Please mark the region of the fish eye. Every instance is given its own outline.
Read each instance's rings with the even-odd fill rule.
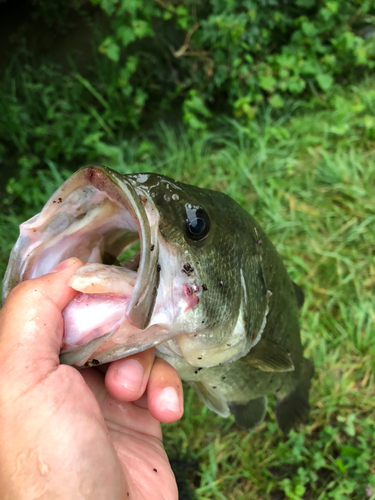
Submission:
[[[203,209],[190,206],[192,205],[187,204],[185,208],[186,208],[186,231],[187,237],[195,241],[204,239],[207,235],[209,231],[210,227],[210,220],[207,214]]]

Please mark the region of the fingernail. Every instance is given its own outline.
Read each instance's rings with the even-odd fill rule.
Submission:
[[[171,411],[176,412],[181,412],[182,409],[181,405],[181,401],[178,395],[176,390],[172,387],[165,387],[161,392],[158,398],[158,402],[160,407],[165,408]]]
[[[129,359],[122,362],[117,369],[114,377],[117,382],[118,383],[133,392],[138,391],[141,387],[143,379],[144,373],[143,367],[137,360],[133,359]]]
[[[63,261],[50,271],[52,273],[54,273],[62,271],[66,269],[67,269],[75,264],[80,260],[74,256]]]

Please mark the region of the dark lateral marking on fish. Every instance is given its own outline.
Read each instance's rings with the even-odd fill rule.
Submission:
[[[212,389],[216,389],[217,387],[216,386],[212,386]]]
[[[153,251],[155,247],[155,246],[153,243],[150,248],[150,251]]]
[[[194,272],[194,270],[190,263],[188,262],[184,264],[183,265],[182,272],[183,272],[189,276]]]
[[[160,272],[161,270],[161,265],[158,263],[156,268],[157,272]]]
[[[199,357],[196,359],[200,360],[203,358],[201,357]]]
[[[101,363],[96,359],[94,359],[91,361],[92,365],[98,365]]]
[[[203,291],[207,291],[208,289],[206,284],[202,284],[202,287]]]
[[[219,281],[219,286],[222,287],[224,286],[224,284],[222,280]]]

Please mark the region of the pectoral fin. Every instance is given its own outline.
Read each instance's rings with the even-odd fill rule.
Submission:
[[[266,372],[286,372],[294,370],[294,364],[288,352],[276,344],[262,338],[250,351],[247,355],[240,359],[240,361]]]
[[[208,408],[223,417],[227,417],[230,415],[230,411],[227,402],[217,389],[214,389],[208,385],[202,382],[186,381],[193,389]]]
[[[229,403],[230,412],[234,415],[237,426],[245,430],[250,431],[254,429],[260,425],[263,421],[266,413],[267,405],[267,400],[268,402],[266,395],[258,398],[251,400],[245,404]]]

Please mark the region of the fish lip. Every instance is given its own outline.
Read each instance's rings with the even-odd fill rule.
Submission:
[[[148,327],[151,318],[156,297],[156,292],[159,280],[156,263],[153,265],[155,260],[158,261],[158,248],[154,248],[151,253],[151,241],[150,226],[147,215],[139,195],[136,191],[134,185],[134,180],[130,180],[128,176],[120,174],[104,166],[93,166],[89,165],[80,169],[77,173],[82,172],[93,186],[100,190],[103,183],[103,176],[109,178],[120,190],[127,200],[122,204],[128,208],[137,226],[138,230],[140,245],[140,259],[137,278],[131,298],[127,307],[126,318],[130,323],[142,330]],[[154,287],[150,289],[150,283],[154,283]],[[108,189],[104,190],[108,193]]]
[[[128,305],[126,316],[128,321],[140,329],[144,329],[148,326],[153,311],[158,283],[158,276],[154,262],[158,257],[158,248],[154,248],[151,253],[151,244],[150,227],[146,212],[136,191],[130,179],[104,166],[94,165],[88,165],[75,172],[51,197],[39,215],[53,213],[54,209],[53,200],[64,198],[76,189],[86,185],[91,186],[103,192],[111,199],[125,207],[129,212],[137,226],[141,248],[138,275],[131,298]],[[8,266],[3,282],[3,301],[15,285],[24,279],[26,270],[28,266],[22,253],[27,242],[20,237],[11,253]],[[149,288],[152,282],[153,287]]]

